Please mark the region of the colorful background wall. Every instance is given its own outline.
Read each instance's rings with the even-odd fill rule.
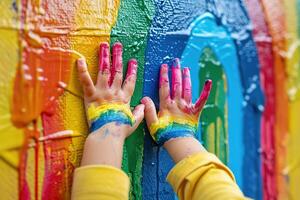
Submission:
[[[300,0],[119,0],[93,0],[89,1],[77,0],[0,0],[0,189],[1,199],[70,199],[73,170],[80,164],[83,145],[88,132],[81,90],[75,64],[76,59],[82,56],[86,57],[90,72],[95,79],[97,71],[97,51],[100,42],[107,41],[111,43],[118,41],[122,42],[125,50],[124,61],[134,56],[139,62],[138,81],[131,106],[137,105],[142,96],[148,95],[153,98],[158,106],[158,72],[161,62],[170,63],[173,58],[178,57],[182,59],[182,66],[190,66],[192,73],[193,97],[195,101],[205,79],[210,77],[213,81],[213,90],[201,118],[201,128],[197,136],[207,149],[215,154],[233,170],[239,185],[247,196],[257,199],[300,199],[299,187],[300,183],[300,56]],[[177,199],[171,188],[165,181],[165,177],[174,164],[164,149],[156,146],[152,141],[144,123],[138,129],[126,142],[123,161],[123,169],[131,179],[130,199]]]

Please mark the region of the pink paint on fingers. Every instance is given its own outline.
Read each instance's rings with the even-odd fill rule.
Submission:
[[[190,73],[190,69],[186,67],[183,70],[183,81],[182,86],[183,88],[182,97],[187,103],[191,103],[191,84]]]
[[[208,79],[210,80],[206,80],[205,84],[200,96],[196,102],[194,107],[196,112],[200,112],[204,106],[209,96],[212,86],[212,80]]]
[[[160,70],[159,85],[159,89],[162,85],[167,84],[169,83],[168,72],[168,65],[166,64],[162,64]]]
[[[121,43],[119,42],[118,42],[114,44],[112,52],[113,56],[112,63],[112,74],[114,77],[115,72],[122,72],[122,59],[123,47]]]
[[[173,63],[172,70],[172,82],[171,86],[172,92],[172,99],[174,99],[176,97],[181,96],[182,84],[182,79],[180,67],[180,60],[177,58],[176,57]]]
[[[118,73],[122,74],[123,72],[122,58],[123,48],[122,44],[119,42],[118,42],[114,44],[112,50],[112,64],[111,73],[111,77],[109,85],[111,85],[115,78],[115,74]],[[117,78],[118,80],[119,78],[118,82],[119,80],[121,85],[122,80],[119,79],[121,79],[122,79],[122,76],[118,76]]]
[[[126,77],[126,79],[131,76],[134,75],[138,74],[137,73],[137,60],[135,59],[130,59],[128,63],[128,67]]]
[[[99,71],[101,72],[108,71],[110,69],[109,62],[109,55],[110,57],[109,48],[109,44],[105,42],[106,43],[102,43],[100,44],[99,57]]]

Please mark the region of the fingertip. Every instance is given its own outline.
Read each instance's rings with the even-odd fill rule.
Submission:
[[[212,80],[211,79],[207,79],[205,82],[205,89],[206,91],[210,91],[212,87]]]
[[[161,68],[161,73],[169,72],[168,71],[168,65],[166,64],[162,64],[160,70]]]
[[[77,61],[77,65],[81,67],[84,66],[85,66],[86,63],[85,58],[78,58]]]
[[[136,75],[137,71],[137,60],[133,58],[128,61],[128,66],[126,78],[132,75]]]
[[[137,63],[137,60],[135,58],[131,58],[128,62],[129,65],[133,65],[134,66],[135,65],[136,67]]]
[[[109,46],[108,42],[101,42],[100,45],[100,49],[107,48],[109,48]]]
[[[113,46],[116,48],[122,48],[123,46],[121,42],[117,41],[118,42],[115,42]]]
[[[121,54],[122,52],[123,47],[122,43],[118,42],[116,42],[115,44],[114,42],[113,49],[113,54]]]
[[[179,58],[175,58],[173,61],[173,63],[172,67],[176,68],[180,68],[180,59]]]
[[[150,98],[146,96],[147,97],[143,97],[141,100],[141,103],[144,105],[146,105],[150,99]]]
[[[185,76],[190,74],[190,70],[189,67],[184,67],[183,70],[183,75]]]

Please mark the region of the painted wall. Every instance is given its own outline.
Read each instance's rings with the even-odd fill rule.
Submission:
[[[300,0],[194,0],[190,1],[170,0],[102,0],[98,1],[26,0],[1,0],[0,5],[1,16],[0,23],[0,186],[1,199],[69,199],[73,172],[80,162],[84,140],[88,133],[82,97],[82,93],[75,66],[76,59],[82,56],[86,57],[90,73],[95,79],[97,72],[97,50],[100,42],[107,41],[111,43],[118,41],[122,42],[125,49],[124,60],[134,57],[139,61],[138,81],[131,106],[137,105],[142,96],[148,95],[153,98],[158,107],[158,72],[161,62],[170,63],[174,57],[181,58],[183,66],[191,67],[194,101],[199,94],[204,80],[210,77],[213,81],[213,90],[201,117],[201,126],[197,137],[209,151],[213,152],[232,169],[240,186],[246,195],[255,199],[299,199],[300,169],[300,118],[300,51],[299,47],[300,27]],[[171,188],[165,181],[165,177],[174,164],[164,149],[156,146],[152,141],[143,123],[134,134],[126,141],[123,159],[123,169],[131,179],[130,199],[177,199]]]

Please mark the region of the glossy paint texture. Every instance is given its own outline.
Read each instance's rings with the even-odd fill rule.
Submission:
[[[225,148],[222,149],[224,154],[222,161],[229,164],[230,168],[234,171],[237,181],[242,185],[242,165],[244,146],[243,148],[242,119],[242,90],[238,67],[238,61],[236,55],[236,50],[232,40],[224,28],[216,24],[216,19],[210,14],[206,13],[200,17],[191,24],[191,34],[187,45],[182,55],[182,65],[191,67],[193,91],[193,100],[196,99],[200,92],[199,73],[202,77],[204,61],[201,65],[202,57],[203,56],[207,55],[207,49],[211,50],[217,57],[216,62],[220,63],[224,66],[224,70],[227,74],[228,86],[228,90],[230,91],[234,90],[234,92],[227,96],[229,106],[228,110],[229,114],[228,118],[229,144],[232,148],[238,147],[239,151],[232,155],[232,160],[227,160],[228,147],[228,141],[225,135],[222,141],[221,137],[211,142],[207,141],[206,146],[212,146],[211,143],[217,141],[221,144],[225,144]],[[205,120],[206,124],[203,124],[204,127],[214,123],[216,124],[210,126],[216,126],[217,117],[207,113],[210,110],[219,110],[208,105],[204,109],[202,119],[209,118],[212,120]],[[211,131],[207,130],[207,132],[200,133],[204,139],[209,134],[215,134]],[[213,87],[218,87],[218,82],[223,77],[219,76],[215,81],[217,81],[216,85]],[[212,55],[205,59],[213,59]],[[206,74],[205,78],[209,78],[211,76]],[[216,92],[216,88],[212,90]],[[217,148],[214,152],[218,152]],[[216,97],[213,92],[213,97]],[[200,44],[196,46],[193,44]]]
[[[138,61],[137,82],[130,106],[136,106],[144,95],[150,96],[159,107],[158,97],[159,79],[160,64],[165,63],[171,66],[173,58],[180,58],[182,68],[189,67],[192,82],[183,84],[182,88],[192,86],[192,102],[195,102],[206,79],[212,79],[214,83],[210,96],[200,118],[198,130],[195,135],[209,151],[214,153],[233,170],[238,183],[245,194],[253,199],[299,199],[300,171],[300,129],[299,125],[300,99],[299,93],[300,83],[299,51],[300,23],[300,0],[294,0],[199,0],[187,1],[137,0],[59,1],[1,0],[0,5],[1,16],[0,25],[0,190],[3,199],[70,199],[73,170],[79,165],[85,137],[89,133],[81,90],[76,69],[76,59],[85,56],[89,72],[95,82],[98,71],[98,50],[100,42],[114,43],[119,40],[123,46],[123,65],[125,74],[128,60],[133,57]],[[165,177],[174,164],[163,147],[156,146],[144,123],[125,142],[122,167],[131,179],[130,199],[177,199],[169,184],[165,182]],[[177,80],[170,80],[171,87]],[[112,54],[120,53],[117,48]]]
[[[275,164],[275,138],[274,134],[275,118],[275,94],[274,65],[272,47],[272,39],[269,32],[262,10],[262,4],[258,1],[245,1],[249,11],[249,16],[252,21],[253,27],[253,34],[254,40],[256,44],[258,53],[259,53],[260,71],[261,82],[264,92],[266,98],[265,109],[263,113],[261,128],[261,140],[262,162],[263,190],[263,199],[276,199],[276,187]]]

